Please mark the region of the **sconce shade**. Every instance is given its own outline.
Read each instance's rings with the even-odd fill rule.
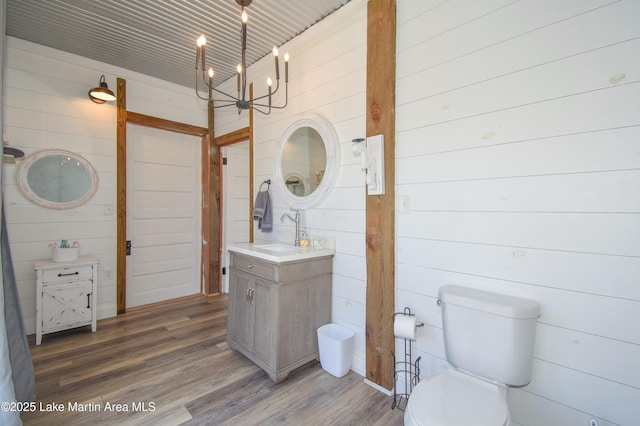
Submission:
[[[104,103],[107,101],[115,101],[116,97],[114,93],[109,89],[107,84],[105,80],[105,76],[102,75],[99,82],[99,86],[91,89],[88,93],[89,98],[94,102],[100,104]]]

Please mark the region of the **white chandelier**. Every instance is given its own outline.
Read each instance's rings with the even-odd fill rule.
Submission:
[[[288,98],[288,65],[289,57],[288,53],[284,55],[285,67],[284,83],[285,95],[284,105],[278,106],[272,105],[272,97],[278,92],[280,82],[278,52],[277,46],[272,49],[275,60],[275,69],[276,87],[272,89],[272,78],[267,78],[268,94],[250,100],[246,99],[246,87],[247,83],[246,68],[246,52],[248,15],[244,8],[252,3],[252,0],[235,0],[241,7],[241,45],[242,49],[241,62],[237,67],[237,97],[216,89],[213,85],[214,70],[211,66],[206,70],[206,60],[205,53],[206,39],[203,34],[197,39],[196,68],[196,81],[195,88],[197,96],[212,103],[214,108],[220,108],[232,106],[236,106],[239,114],[246,109],[252,109],[266,115],[270,114],[272,109],[282,109],[287,106]],[[198,86],[200,75],[208,90],[208,97],[201,96]],[[213,99],[213,91],[223,95],[222,99]]]

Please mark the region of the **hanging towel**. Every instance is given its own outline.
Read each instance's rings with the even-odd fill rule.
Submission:
[[[258,228],[263,232],[271,232],[273,228],[272,214],[271,209],[269,191],[259,191],[256,197],[253,213],[253,218],[258,221]]]

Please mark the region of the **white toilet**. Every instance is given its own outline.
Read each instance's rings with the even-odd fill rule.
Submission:
[[[425,379],[414,388],[405,407],[404,425],[443,426],[507,426],[511,424],[507,401],[507,386],[524,386],[530,382],[536,330],[536,323],[540,313],[540,307],[536,301],[453,285],[446,285],[440,288],[438,302],[441,306],[446,358],[455,368]]]

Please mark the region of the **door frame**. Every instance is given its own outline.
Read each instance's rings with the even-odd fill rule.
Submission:
[[[126,313],[126,135],[126,127],[127,123],[163,130],[201,137],[202,178],[202,223],[201,288],[205,294],[210,295],[211,281],[210,261],[211,257],[211,247],[217,247],[218,265],[221,253],[221,240],[219,232],[212,239],[210,229],[215,227],[219,229],[221,223],[213,223],[205,218],[211,218],[211,199],[220,198],[222,181],[218,175],[213,181],[211,174],[211,155],[220,156],[219,147],[245,140],[249,140],[250,146],[250,158],[252,158],[252,113],[249,126],[215,138],[212,144],[209,129],[201,127],[159,118],[126,110],[126,79],[117,78],[117,132],[116,137],[117,187],[116,191],[117,215],[116,257],[117,270],[116,291],[117,314]],[[250,160],[250,187],[252,182],[253,170],[253,162]],[[217,274],[218,290],[220,287],[221,269]],[[212,186],[212,181],[217,183]]]

